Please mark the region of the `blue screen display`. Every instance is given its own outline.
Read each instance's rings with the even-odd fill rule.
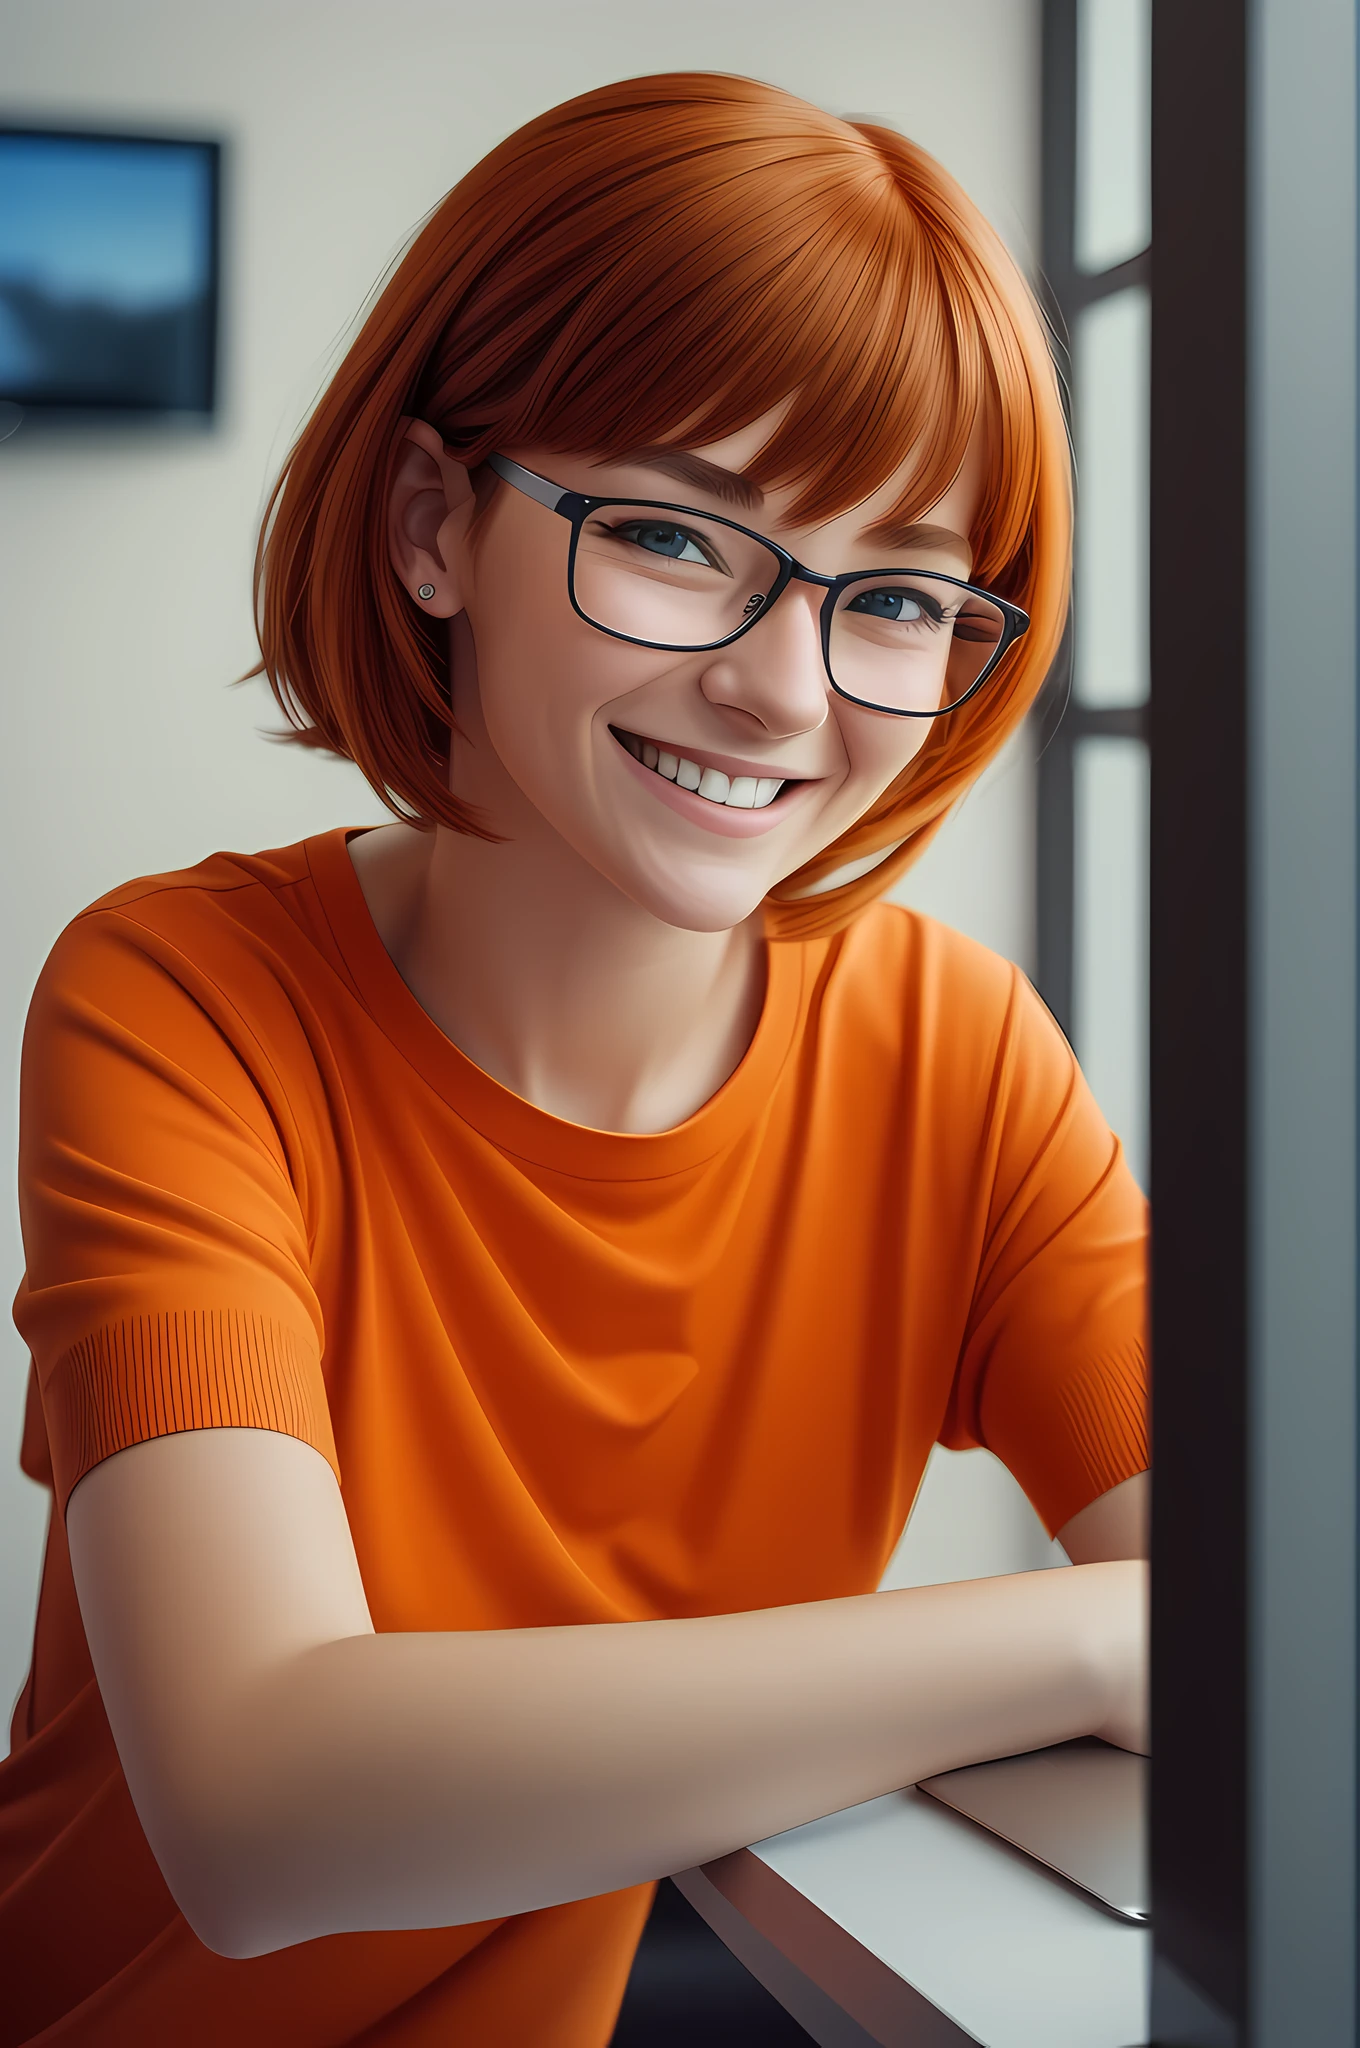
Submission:
[[[208,412],[212,406],[215,306],[215,150],[213,145],[0,131],[0,396],[31,406]]]

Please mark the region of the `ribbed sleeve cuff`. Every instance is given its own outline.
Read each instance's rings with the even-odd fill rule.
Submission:
[[[173,1312],[110,1324],[78,1342],[59,1360],[43,1387],[43,1404],[60,1511],[77,1483],[92,1467],[120,1449],[180,1430],[209,1427],[254,1427],[294,1436],[316,1448],[340,1474],[320,1365],[313,1342],[270,1318],[244,1311],[223,1309]]]
[[[1055,1463],[1042,1497],[1034,1502],[1052,1535],[1057,1533],[1073,1515],[1119,1483],[1149,1468],[1147,1367],[1143,1345],[1133,1342],[1095,1358],[1063,1380],[1055,1393],[1065,1429],[1061,1456]]]

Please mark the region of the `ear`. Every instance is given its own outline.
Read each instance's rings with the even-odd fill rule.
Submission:
[[[390,486],[388,514],[388,553],[399,581],[422,611],[433,617],[452,617],[464,608],[466,556],[463,544],[476,501],[467,470],[447,454],[439,432],[423,420],[408,418]],[[433,587],[433,596],[421,597],[421,589]]]

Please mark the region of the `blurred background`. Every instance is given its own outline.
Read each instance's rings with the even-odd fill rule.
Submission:
[[[6,63],[0,117],[0,556],[5,589],[4,972],[0,989],[0,1152],[13,1161],[22,1021],[40,964],[67,919],[128,877],[189,865],[218,848],[256,849],[386,815],[353,769],[261,738],[278,718],[262,685],[229,686],[254,661],[249,574],[267,488],[375,288],[431,206],[496,141],[544,108],[607,80],[672,69],[714,69],[766,78],[840,114],[887,120],[939,157],[994,222],[1070,336],[1081,512],[1074,639],[1028,729],[968,797],[898,893],[1022,965],[1073,1038],[1106,1113],[1144,1177],[1146,1106],[1146,0],[841,0],[834,11],[808,0],[698,0],[664,15],[621,0],[505,0],[493,11],[462,0],[232,0],[47,0],[40,10],[4,0]],[[989,1454],[938,1452],[885,1584],[923,1583],[1061,1561],[1019,1490]],[[7,1716],[26,1669],[48,1498],[16,1468],[28,1358],[6,1317],[0,1340],[0,1702]],[[0,1283],[11,1300],[23,1265],[10,1165],[0,1215]]]

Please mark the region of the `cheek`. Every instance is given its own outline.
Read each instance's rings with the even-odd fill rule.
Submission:
[[[802,844],[793,849],[785,871],[790,874],[826,849],[857,824],[896,779],[908,771],[925,746],[932,730],[932,721],[899,719],[860,709],[841,699],[832,699],[847,769],[833,796],[809,819]]]
[[[584,658],[579,636],[587,631],[571,609],[564,583],[502,576],[483,578],[469,610],[482,719],[497,753],[514,775],[522,762],[560,750],[564,731],[579,720],[582,698],[589,690],[589,663]]]
[[[480,719],[499,764],[530,803],[569,837],[578,838],[591,808],[598,712],[637,685],[640,651],[593,631],[570,607],[563,580],[562,592],[483,588],[469,614],[476,658]]]
[[[849,766],[845,796],[856,817],[862,814],[920,754],[932,733],[932,721],[921,719],[895,718],[883,713],[866,711],[837,698],[837,717]]]

